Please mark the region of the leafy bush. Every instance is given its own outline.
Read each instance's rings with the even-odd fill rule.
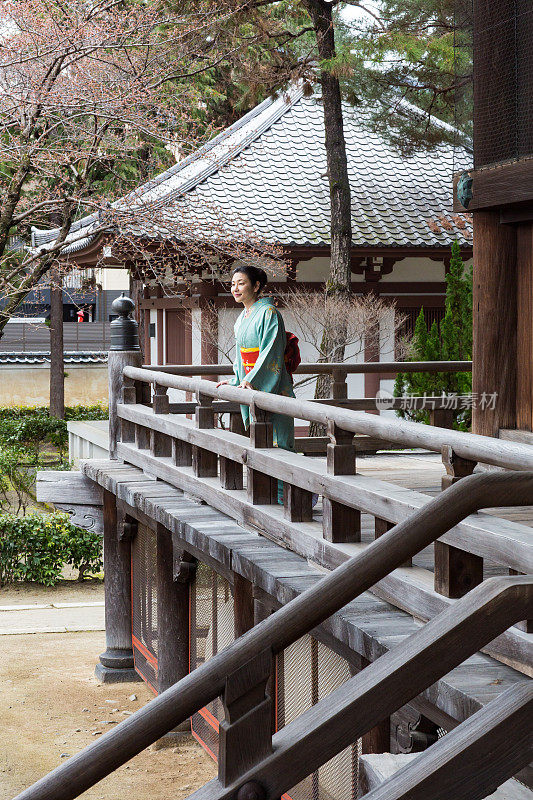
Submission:
[[[72,420],[96,420],[107,419],[108,413],[107,407],[101,405],[66,407],[64,420],[49,416],[49,407],[0,407],[0,511],[13,511],[24,513],[28,504],[35,500],[34,493],[35,473],[37,469],[69,469],[69,463],[66,459],[68,442],[67,421]]]
[[[97,534],[78,527],[71,523],[67,514],[58,512],[50,514],[31,514],[21,518],[11,514],[0,514],[0,585],[17,581],[34,581],[47,586],[54,586],[58,581],[64,566],[69,565],[79,570],[78,580],[82,580],[86,572],[99,572],[102,568],[102,540]]]
[[[68,441],[67,422],[71,420],[97,420],[108,419],[108,408],[99,404],[90,406],[81,406],[65,407],[65,420],[49,416],[49,407],[28,407],[0,408],[0,447],[17,445],[27,448],[36,459],[38,454],[46,446],[54,448],[59,452],[60,459],[63,460]]]
[[[459,244],[455,241],[452,246],[452,256],[449,270],[446,276],[445,316],[439,327],[435,321],[428,331],[422,308],[417,320],[413,337],[409,345],[409,354],[408,361],[437,361],[472,360],[472,268],[466,269],[461,257]],[[393,394],[398,397],[405,395],[422,396],[435,396],[448,395],[452,404],[454,396],[470,395],[472,388],[471,373],[398,373]],[[471,425],[471,405],[453,407],[453,427],[460,430],[469,430]],[[418,422],[429,423],[429,411],[421,409],[403,409],[396,412],[398,416]]]

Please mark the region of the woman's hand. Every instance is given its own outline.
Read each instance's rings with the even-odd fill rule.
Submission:
[[[224,381],[220,381],[216,384],[216,388],[218,388],[223,385],[229,384],[229,381],[227,380],[222,380]]]
[[[253,386],[247,381],[243,379],[239,385],[239,388],[248,389],[253,390]]]

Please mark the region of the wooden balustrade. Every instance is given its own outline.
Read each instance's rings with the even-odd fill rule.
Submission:
[[[322,461],[276,449],[254,448],[246,437],[237,436],[218,428],[202,429],[193,427],[189,421],[173,415],[156,415],[149,409],[127,404],[118,408],[121,419],[135,425],[137,431],[158,430],[170,436],[173,441],[174,463],[178,466],[190,466],[192,446],[209,453],[214,465],[218,455],[242,474],[242,463],[246,464],[247,469],[266,477],[257,479],[263,483],[262,495],[250,480],[251,502],[259,506],[272,502],[272,482],[277,487],[277,480],[283,481],[288,498],[285,519],[289,522],[309,519],[310,496],[314,492],[343,506],[368,513],[391,524],[396,524],[426,502],[427,498],[411,490],[405,490],[368,477],[327,474]],[[471,522],[465,521],[455,530],[447,534],[444,544],[481,558],[487,557],[505,567],[528,573],[533,567],[531,540],[520,530],[514,535],[515,523],[503,523],[493,517],[485,515]],[[220,509],[239,518],[245,512],[254,524],[270,526],[271,522],[262,511],[251,514],[243,508],[243,500],[239,497],[229,504],[221,497]],[[276,535],[281,535],[291,547],[298,541],[292,537],[290,524],[284,527],[278,520],[275,524]],[[147,465],[150,472],[172,482],[167,467],[161,472],[155,461]],[[269,424],[257,422],[268,427],[254,428],[254,440],[259,444],[259,435],[265,437]],[[203,493],[202,485],[194,486],[187,477],[183,486],[188,491]],[[336,469],[337,450],[333,450],[330,460],[330,468]],[[218,507],[217,496],[211,490],[207,501]],[[132,463],[141,466],[145,463],[134,458]],[[305,505],[298,507],[298,494]],[[122,454],[127,461],[130,457],[129,451]],[[341,446],[337,440],[333,448]],[[220,468],[224,479],[224,468]],[[358,530],[352,525],[351,531]]]
[[[217,454],[208,449],[193,445],[192,448],[192,464],[194,474],[198,477],[216,477],[218,474],[218,463]],[[215,414],[212,403],[212,397],[199,391],[197,394],[197,404],[195,414],[195,423],[197,428],[202,429],[213,429],[215,426]]]
[[[360,541],[361,533],[361,514],[359,509],[347,506],[324,495],[323,504],[323,534],[325,539],[332,542],[355,542]],[[339,427],[333,420],[328,423],[328,434],[331,442],[327,445],[327,473],[334,476],[343,475],[355,475],[356,464],[355,451],[353,443],[353,434]]]
[[[211,383],[126,367],[122,397],[125,407],[138,407],[139,398],[146,399],[150,381],[154,386],[151,418],[144,424],[127,419],[121,412],[122,438],[125,444],[132,444],[135,432],[137,448],[150,450],[152,457],[171,457],[175,467],[193,466],[193,474],[199,478],[220,476],[221,490],[240,492],[243,488],[243,463],[247,471],[247,502],[259,507],[277,503],[278,485],[282,481],[284,489],[284,517],[287,523],[313,522],[312,500],[313,492],[323,496],[323,535],[325,540],[334,543],[359,542],[361,510],[374,515],[376,538],[389,530],[399,519],[394,500],[387,505],[390,516],[383,515],[378,503],[361,502],[358,492],[348,479],[355,474],[354,429],[362,417],[345,409],[227,387],[216,388]],[[454,431],[448,433],[454,444],[442,444],[443,434],[413,423],[377,420],[376,433],[400,425],[402,438],[415,427],[418,441],[427,433],[429,446],[439,442],[447,474],[443,480],[444,489],[472,473],[478,460],[511,463],[516,459],[515,448],[521,453],[529,448],[509,442],[492,442]],[[434,587],[436,592],[447,598],[459,598],[483,580],[483,547],[478,537],[449,536],[435,543]],[[272,427],[269,404],[273,410],[288,410],[302,418],[328,420],[327,471],[323,476],[315,460],[276,451],[272,446]],[[166,391],[175,381],[179,382],[175,388],[196,389],[195,430],[210,435],[199,438],[192,432],[166,421],[171,408]],[[232,411],[230,418],[231,443],[224,440],[224,431],[215,427],[217,415],[214,399],[228,394],[228,389],[232,396],[250,405],[250,440],[245,437],[240,412]],[[531,557],[509,559],[510,549],[502,539],[502,550],[495,550],[487,541],[486,554],[516,572],[528,572]],[[347,375],[338,369],[334,376],[339,386]],[[157,417],[166,419],[163,428],[157,425]],[[236,434],[243,439],[243,445],[234,444]],[[532,623],[525,622],[520,627],[528,632]],[[237,514],[241,504],[240,499],[235,507]]]
[[[442,542],[436,541],[434,547],[435,590],[446,597],[457,598],[462,596],[483,581],[483,558],[477,555]],[[442,447],[442,459],[447,473],[442,479],[442,489],[445,490],[463,478],[473,474],[477,462],[460,457],[451,446],[447,445]]]
[[[247,466],[247,492],[249,501],[255,505],[277,502],[277,481],[268,473]],[[250,403],[250,444],[252,448],[273,448],[273,426],[270,414],[257,407],[254,403]]]
[[[254,403],[257,408],[267,412],[283,414],[327,426],[332,419],[339,428],[355,434],[364,434],[407,448],[419,447],[440,453],[444,445],[452,447],[457,456],[465,459],[511,469],[524,470],[533,469],[533,449],[528,445],[452,430],[437,428],[399,419],[391,419],[368,414],[361,414],[342,407],[302,400],[224,385],[218,388],[211,382],[156,370],[125,367],[123,375],[149,383],[158,382],[165,386],[185,391],[201,392],[212,398],[247,405]],[[350,365],[342,365],[344,369]]]

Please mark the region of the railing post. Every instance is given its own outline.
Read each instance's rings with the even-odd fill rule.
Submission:
[[[150,429],[150,450],[152,455],[156,457],[167,457],[171,456],[172,450],[172,441],[170,436],[156,430]],[[156,382],[154,387],[153,408],[154,414],[169,414],[169,400],[166,387]]]
[[[526,620],[516,623],[515,627],[516,627],[525,632],[530,634],[533,633],[533,618]],[[509,575],[521,575],[526,574],[513,569],[509,569]]]
[[[258,408],[253,401],[250,405],[250,434],[251,446],[257,448],[273,448],[273,427],[270,413]],[[273,500],[273,495],[277,495],[277,481],[270,476],[259,471],[248,467],[247,472],[247,493],[249,501],[254,504],[270,504]],[[275,483],[275,491],[272,489]]]
[[[222,488],[229,490],[243,490],[243,468],[242,464],[224,456],[220,456],[220,480]],[[229,428],[230,432],[242,435],[246,434],[240,411],[236,413],[230,413],[230,417]]]
[[[462,478],[473,474],[477,462],[458,456],[451,446],[447,445],[442,447],[442,460],[447,474],[441,479],[442,491],[457,482]]]
[[[117,415],[117,405],[122,398],[123,372],[124,366],[131,366],[138,367],[142,366],[142,354],[139,346],[137,324],[130,316],[134,308],[133,301],[123,294],[112,303],[112,310],[120,316],[111,323],[111,342],[108,357],[109,395],[109,450],[111,459],[116,460],[117,443],[120,439],[121,433],[120,420]]]
[[[361,516],[360,511],[341,504],[324,496],[323,503],[323,534],[325,539],[332,542],[359,542],[361,535]],[[327,472],[331,475],[354,475],[356,470],[355,448],[353,442],[353,434],[338,427],[334,422],[330,421],[328,425],[328,434],[331,442],[327,445]]]
[[[383,535],[394,527],[396,523],[390,522],[384,519],[377,517],[376,516],[374,521],[375,527],[375,539],[376,539]],[[404,567],[408,567],[412,566],[412,559],[409,559],[400,566]]]
[[[134,380],[133,379],[125,377],[123,380],[122,393],[121,400],[122,404],[136,404],[137,390]],[[136,439],[136,428],[135,424],[127,420],[123,419],[121,421],[121,441],[127,443],[134,443]]]
[[[125,682],[141,680],[134,668],[132,643],[131,602],[131,537],[133,531],[123,525],[119,526],[115,495],[104,489],[103,494],[104,548],[106,651],[100,655],[100,662],[95,669],[95,674],[98,680],[104,683]]]
[[[332,370],[332,399],[339,400],[347,399],[348,395],[347,378],[347,373],[345,370],[337,369]]]
[[[440,541],[436,541],[434,545],[434,569],[435,591],[447,597],[454,598],[461,597],[483,581],[483,558]],[[477,463],[458,456],[451,446],[445,445],[442,449],[442,459],[448,474],[442,478],[442,486],[443,490],[456,483],[463,478],[472,474]]]
[[[198,477],[216,477],[218,473],[218,463],[217,454],[193,444],[192,449],[192,462],[194,475]],[[195,412],[195,419],[196,427],[202,429],[213,429],[215,426],[215,415],[212,404],[212,397],[199,392],[197,396],[197,406]]]
[[[265,649],[256,655],[245,664],[227,676],[223,701],[225,712],[225,719],[220,722],[219,737],[219,760],[218,777],[223,786],[229,786],[253,766],[266,757],[272,752],[271,718],[272,712],[272,700],[265,691],[271,675],[273,662],[271,650]]]

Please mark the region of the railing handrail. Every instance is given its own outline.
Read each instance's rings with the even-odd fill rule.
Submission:
[[[533,504],[533,473],[496,473],[471,476],[462,480],[374,542],[362,553],[323,577],[318,584],[300,595],[156,698],[144,708],[19,795],[17,800],[71,800],[113,771],[221,694],[224,690],[226,676],[245,664],[256,655],[268,649],[275,655],[318,625],[434,541],[467,516],[482,508],[494,506],[529,505]],[[488,580],[474,591],[483,598],[498,583],[523,583],[525,578]],[[522,608],[515,602],[510,625],[531,615],[531,610]],[[463,597],[447,613],[457,616]],[[436,618],[422,629],[432,631]],[[489,629],[494,617],[489,614],[490,620],[484,630]],[[491,633],[487,642],[496,637],[497,633]],[[476,639],[473,635],[468,640],[469,645]]]
[[[472,372],[472,361],[458,361],[402,362],[392,361],[390,362],[364,362],[360,363],[338,362],[302,362],[296,370],[296,374],[324,374],[335,372],[350,374],[395,373],[402,372],[428,372],[432,373],[447,372]],[[186,364],[184,365],[143,365],[143,368],[174,375],[193,376],[209,374],[228,375],[234,374],[232,364],[206,364],[194,365]]]
[[[270,412],[318,423],[325,426],[332,420],[342,429],[359,434],[365,434],[409,448],[417,447],[441,453],[443,446],[451,446],[458,456],[469,460],[515,470],[533,470],[533,448],[529,445],[495,439],[489,437],[431,426],[406,420],[392,419],[324,404],[225,385],[218,387],[211,381],[158,372],[151,369],[125,366],[123,373],[125,377],[135,380],[225,400],[235,401],[245,405],[255,404],[257,408]]]

